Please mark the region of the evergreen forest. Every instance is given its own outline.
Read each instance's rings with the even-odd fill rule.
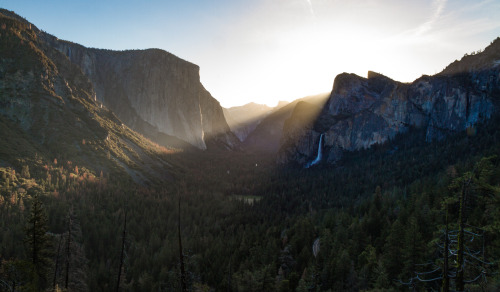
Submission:
[[[20,161],[18,167],[1,167],[0,226],[0,286],[3,291],[367,291],[492,291],[500,289],[500,279],[498,275],[500,213],[500,134],[497,127],[499,119],[494,120],[441,142],[425,143],[420,129],[413,129],[389,143],[346,154],[337,165],[319,165],[306,169],[295,166],[279,167],[271,156],[241,151],[190,151],[165,154],[180,170],[161,184],[139,185],[124,177],[95,173],[57,157],[50,161],[34,160],[30,163]]]

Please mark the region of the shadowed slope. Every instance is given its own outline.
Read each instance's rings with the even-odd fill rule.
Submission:
[[[284,138],[285,143],[281,149],[278,161],[282,163],[294,162],[303,165],[315,157],[319,136],[324,133],[325,161],[333,163],[341,159],[343,151],[353,151],[363,149],[392,140],[396,135],[407,132],[412,126],[421,129],[425,132],[425,141],[442,140],[452,134],[471,129],[487,120],[495,113],[500,94],[500,39],[497,39],[480,54],[464,57],[462,61],[453,63],[441,73],[434,76],[423,76],[409,84],[400,83],[377,73],[369,72],[367,78],[345,73],[336,76],[331,95],[313,127],[302,130],[301,139],[296,139],[297,135],[290,135]]]
[[[30,24],[1,10],[0,15],[0,77],[0,126],[2,130],[2,138],[0,144],[0,163],[17,166],[28,160],[36,165],[48,163],[56,159],[63,162],[71,161],[72,165],[86,168],[97,174],[101,171],[114,174],[127,174],[137,182],[141,183],[168,178],[173,168],[166,160],[168,155],[175,152],[154,144],[128,128],[109,110],[94,100],[95,93],[92,84],[84,74],[61,53],[47,45],[40,37],[41,32]]]

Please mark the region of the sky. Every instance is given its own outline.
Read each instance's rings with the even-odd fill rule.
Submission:
[[[200,78],[205,88],[226,108],[253,102],[275,106],[280,99],[289,101],[306,96],[331,91],[335,76],[343,72],[353,73],[366,77],[367,70],[376,71],[401,82],[410,82],[424,74],[431,75],[439,72],[452,62],[468,53],[483,49],[500,34],[500,0],[290,0],[75,0],[0,0],[0,7],[14,11],[43,30],[60,38],[91,47],[117,50],[159,48],[200,66]]]

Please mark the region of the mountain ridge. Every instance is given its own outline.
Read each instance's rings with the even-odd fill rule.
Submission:
[[[223,108],[224,115],[232,132],[238,137],[241,142],[242,142],[247,138],[250,133],[254,131],[258,124],[274,110],[277,108],[273,108],[266,105],[251,102],[244,105],[227,108]]]
[[[332,91],[328,100],[315,122],[292,131],[293,135],[285,136],[278,157],[278,163],[296,163],[304,165],[315,157],[320,135],[324,133],[325,159],[326,163],[334,163],[342,158],[342,152],[364,149],[392,140],[397,134],[406,132],[411,127],[426,128],[426,141],[440,140],[445,139],[449,134],[462,131],[486,121],[496,112],[495,103],[499,96],[500,84],[500,67],[495,58],[500,58],[500,39],[497,39],[481,53],[463,58],[464,63],[456,62],[451,64],[442,72],[433,76],[424,75],[411,83],[402,83],[391,79],[381,74],[369,71],[367,78],[345,73],[338,75],[335,79]],[[283,132],[290,132],[286,128]]]
[[[276,154],[282,145],[284,126],[286,122],[292,115],[296,106],[301,102],[305,102],[320,107],[322,106],[328,96],[327,92],[326,93],[318,94],[304,97],[285,104],[282,101],[281,106],[264,118],[248,136],[243,143],[243,146],[246,150]]]
[[[177,137],[201,149],[206,149],[206,140],[211,138],[223,140],[231,148],[237,145],[237,141],[231,135],[223,115],[220,103],[213,98],[200,82],[199,75],[199,66],[181,59],[169,53],[159,49],[116,51],[97,49],[90,49],[70,42],[60,41],[55,38],[49,38],[51,45],[67,56],[70,61],[78,65],[93,83],[96,90],[96,99],[111,109],[128,125],[147,136],[156,142],[163,143],[157,136],[163,134]]]
[[[87,76],[95,88],[94,99],[111,109],[124,123],[159,144],[169,147],[190,148],[185,142],[201,149],[206,149],[208,140],[212,140],[211,145],[218,144],[227,149],[239,148],[239,141],[231,132],[226,122],[219,102],[213,98],[200,82],[199,66],[160,49],[130,50],[119,51],[91,48],[69,41],[62,40],[41,30],[13,12],[6,10],[1,10],[4,15],[26,24],[45,43],[61,52]]]
[[[47,45],[45,41],[39,38],[38,30],[28,22],[6,15],[0,9],[0,53],[0,127],[4,135],[0,145],[0,163],[18,168],[28,163],[35,169],[59,160],[61,165],[70,165],[76,169],[86,169],[95,175],[101,173],[128,177],[137,183],[144,184],[171,178],[176,171],[168,155],[175,152],[155,144],[124,125],[114,113],[97,102],[92,84],[79,68],[58,51]]]

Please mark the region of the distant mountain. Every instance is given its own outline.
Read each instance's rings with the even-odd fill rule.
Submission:
[[[287,101],[279,101],[276,107],[274,107],[274,109],[278,109],[283,107],[289,104],[291,102]]]
[[[175,152],[153,143],[128,127],[107,107],[103,107],[100,101],[96,100],[96,94],[92,83],[77,65],[73,63],[63,54],[45,40],[49,37],[28,22],[11,12],[0,9],[0,131],[2,135],[0,142],[0,165],[19,168],[24,165],[41,168],[43,164],[52,164],[90,170],[95,174],[102,172],[114,175],[123,174],[142,184],[152,180],[163,180],[169,177],[175,170],[168,157]]]
[[[223,108],[223,112],[227,122],[232,132],[238,137],[240,141],[244,141],[246,138],[266,116],[270,114],[273,109],[267,105],[257,104],[252,102],[242,106],[238,106],[229,108]]]
[[[291,117],[294,110],[299,103],[307,103],[317,108],[321,109],[329,94],[325,93],[306,97],[296,100],[290,103],[280,102],[275,110],[263,119],[256,127],[254,131],[250,133],[243,143],[243,147],[248,150],[255,151],[261,151],[274,154],[278,152],[282,143],[283,130],[286,121]]]
[[[77,44],[61,40],[39,30],[33,25],[11,12],[2,9],[2,14],[12,17],[30,26],[38,41],[63,53],[73,64],[77,65],[91,82],[95,93],[93,98],[97,101],[110,109],[128,126],[156,142],[163,145],[184,148],[188,147],[185,142],[203,150],[207,148],[207,141],[212,141],[226,148],[232,148],[238,145],[238,139],[231,133],[223,115],[221,106],[200,83],[199,72],[199,67],[159,49],[116,51],[87,48]]]
[[[412,127],[425,130],[427,141],[440,140],[445,139],[448,135],[469,129],[473,133],[474,127],[490,118],[497,110],[495,105],[500,101],[500,38],[496,40],[482,52],[471,56],[466,56],[460,61],[454,62],[442,72],[433,76],[423,76],[409,84],[401,83],[374,72],[369,72],[367,78],[345,73],[339,75],[335,78],[333,90],[315,122],[298,127],[290,123],[284,130],[285,134],[278,159],[280,163],[296,163],[303,165],[315,158],[319,148],[320,137],[323,133],[323,162],[333,163],[341,159],[343,151],[352,151],[366,148],[389,141],[398,134],[406,132]]]

